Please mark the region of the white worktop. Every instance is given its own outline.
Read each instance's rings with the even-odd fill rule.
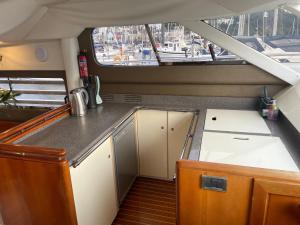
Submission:
[[[237,110],[210,109],[208,109],[206,115],[205,125],[204,129],[211,131],[224,131],[229,132],[246,133],[267,134],[271,134],[271,132],[264,120],[257,111]]]
[[[279,137],[251,135],[247,135],[226,133],[208,132],[204,132],[202,142],[200,157],[200,161],[204,161],[237,165],[254,167],[272,169],[291,171],[300,171],[282,142]]]

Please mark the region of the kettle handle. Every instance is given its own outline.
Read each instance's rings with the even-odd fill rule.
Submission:
[[[69,96],[67,94],[64,98],[65,104],[66,104],[70,103]]]
[[[87,105],[89,101],[89,97],[88,93],[85,88],[82,88],[82,91],[86,105]]]

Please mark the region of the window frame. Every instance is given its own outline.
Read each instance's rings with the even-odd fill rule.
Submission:
[[[150,42],[158,63],[158,65],[134,65],[130,66],[122,65],[108,65],[100,63],[97,59],[96,53],[95,50],[95,45],[93,36],[94,30],[98,28],[96,27],[92,28],[89,34],[90,38],[92,57],[96,65],[107,68],[128,68],[126,67],[135,68],[141,68],[145,67],[148,68],[155,67],[153,68],[168,66],[187,66],[200,65],[198,66],[205,65],[250,65],[250,63],[245,60],[241,59],[242,60],[235,60],[217,61],[219,60],[213,61],[200,61],[180,62],[160,62],[162,61],[157,59],[157,54],[159,55],[155,45],[154,46],[155,42],[153,44],[152,39],[154,42],[154,39],[152,35],[152,33],[147,30],[147,26],[149,27],[150,24],[139,24],[145,26],[146,31],[149,38]]]
[[[260,51],[245,43],[238,39],[237,36],[225,32],[221,29],[212,25],[211,22],[215,20],[216,21],[222,19],[229,19],[230,16],[226,16],[222,17],[213,19],[207,19],[201,20],[213,28],[223,33],[247,46],[268,57],[276,62],[285,65],[283,64],[288,64],[292,65],[295,64],[299,64],[300,62],[281,62],[281,61],[276,59],[276,56],[269,55]],[[297,17],[298,18],[300,18],[300,17],[289,10],[281,7],[276,8],[279,10],[281,10],[279,9],[286,11],[290,14]],[[259,11],[251,13],[249,13],[250,17],[248,18],[251,18],[251,14],[255,14],[259,13],[264,14],[262,13],[269,12],[275,9],[271,9],[269,10]],[[232,16],[232,17],[238,17],[242,15],[244,14]],[[267,39],[269,39],[268,35],[264,37]],[[282,35],[282,37],[287,37],[286,35]],[[248,37],[255,37],[255,35],[250,36]],[[267,44],[272,47],[269,43],[265,42]],[[279,56],[280,58],[280,55],[276,55]],[[291,38],[293,37],[292,35]],[[246,13],[245,15],[247,15]],[[260,35],[259,37],[261,37]],[[270,40],[269,42],[271,42]]]

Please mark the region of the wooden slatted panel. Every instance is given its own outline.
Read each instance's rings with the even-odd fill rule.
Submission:
[[[176,225],[176,188],[174,182],[158,180],[154,179],[138,177],[135,182],[132,188],[125,199],[121,206],[118,214],[113,224],[116,225]]]

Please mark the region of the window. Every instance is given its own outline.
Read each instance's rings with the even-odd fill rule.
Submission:
[[[64,99],[66,95],[66,90],[65,83],[63,78],[41,78],[15,77],[11,78],[7,77],[0,77],[0,88],[1,88],[13,91],[15,93],[19,93],[20,95],[16,97],[16,102],[11,101],[10,103],[19,106],[27,106],[48,107],[56,107],[64,104]]]
[[[135,26],[130,26],[108,27],[96,28],[93,32],[93,39],[96,58],[100,64],[107,65],[123,65],[127,66],[150,65],[158,65],[149,37],[147,33],[144,25],[139,25]]]
[[[247,45],[264,54],[279,62],[289,63],[294,62],[300,62],[300,18],[285,9],[278,8],[273,10],[254,13],[224,18],[215,19],[205,21],[209,24],[242,42]]]
[[[216,60],[235,60],[239,58],[230,53],[226,50],[221,48],[208,40],[204,39],[199,35],[195,33],[187,28],[177,23],[164,23],[162,24],[154,24],[150,25],[152,35],[155,41],[156,47],[159,54],[162,62],[192,62],[211,61],[213,60],[209,49],[209,45],[212,45],[214,52],[216,56]]]
[[[105,65],[136,66],[159,65],[159,63],[176,62],[196,62],[211,61],[213,60],[209,49],[209,44],[212,47],[216,56],[216,60],[235,60],[239,58],[229,52],[206,40],[197,34],[177,23],[165,23],[161,24],[151,24],[148,31],[146,25],[125,26],[113,27],[107,27],[95,28],[92,35],[96,59],[100,64]],[[156,57],[155,50],[159,57],[159,58]]]

